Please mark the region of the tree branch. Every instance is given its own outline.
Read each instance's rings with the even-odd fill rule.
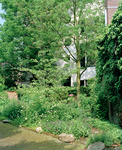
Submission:
[[[13,71],[17,71],[23,73],[23,72],[27,72],[31,73],[34,79],[37,80],[37,79],[36,75],[32,73],[33,72],[26,70],[28,71],[22,70],[20,70],[14,67],[15,66],[8,62],[6,63],[10,64],[13,68],[12,69]]]
[[[64,49],[65,48],[62,48],[64,52],[65,52],[68,57],[69,57],[69,56]],[[74,61],[75,61],[71,56],[70,58]]]
[[[77,60],[73,55],[67,46],[64,47],[67,49],[71,56],[70,58],[74,61],[76,62]]]
[[[17,69],[13,69],[11,70],[17,71],[22,73],[27,72],[31,73],[34,79],[37,80],[37,79],[36,75],[31,72],[32,71],[26,71]]]
[[[74,61],[76,62],[77,60],[76,59],[71,52],[68,47],[64,45],[66,49],[67,49],[71,56],[70,58]],[[56,32],[57,32],[63,42],[63,39],[61,35],[59,33],[55,28],[55,27],[51,25]],[[68,55],[64,49],[62,50]]]
[[[80,73],[80,77],[81,79],[81,75],[87,70],[87,67],[85,67],[85,69]]]

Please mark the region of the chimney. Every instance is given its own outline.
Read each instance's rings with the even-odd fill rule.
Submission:
[[[119,5],[119,2],[122,0],[105,0],[105,25],[107,25],[111,23],[112,17],[113,15],[117,9]]]

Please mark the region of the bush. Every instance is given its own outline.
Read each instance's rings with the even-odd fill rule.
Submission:
[[[94,99],[91,98],[93,97],[89,97],[85,94],[80,94],[79,97],[78,101],[79,101],[81,109],[82,109],[83,113],[85,113],[87,117],[92,116],[96,116],[96,114],[93,114],[96,112],[97,108],[97,107],[96,103]]]
[[[109,133],[104,133],[98,134],[90,135],[87,141],[86,146],[87,147],[92,143],[98,142],[102,142],[106,145],[104,146],[109,146],[110,147],[113,143],[114,141],[112,135],[108,132]]]
[[[54,87],[50,88],[46,88],[44,92],[44,95],[50,99],[50,101],[57,101],[67,99],[69,94],[68,92],[68,88],[66,87]]]
[[[7,105],[3,108],[3,116],[4,116],[12,120],[13,120],[21,116],[22,112],[25,107],[24,108],[23,103],[19,102],[21,101],[14,100],[12,101]]]
[[[1,113],[3,109],[9,102],[10,104],[10,99],[8,99],[8,97],[7,93],[3,92],[0,92],[0,111]]]
[[[89,136],[90,132],[91,134],[91,129],[89,125],[88,124],[84,124],[81,120],[76,120],[75,122],[74,120],[74,124],[72,121],[72,125],[70,131],[71,129],[70,133],[71,133],[76,137],[74,138],[79,139],[80,137],[84,137],[82,138]]]
[[[0,92],[2,92],[4,90],[5,86],[5,80],[0,74]]]
[[[90,118],[86,120],[87,123],[93,127],[94,127],[103,131],[104,132],[109,132],[109,134],[112,138],[113,136],[113,142],[116,143],[121,143],[122,141],[122,137],[121,139],[122,135],[122,131],[118,125],[115,125],[109,122],[110,121],[105,121],[98,119]]]
[[[36,127],[37,126],[40,125],[41,121],[37,112],[33,110],[32,110],[28,107],[26,107],[22,112],[20,116],[21,117],[18,117],[12,121],[12,124],[17,125],[23,125],[27,127],[29,127],[33,126],[34,123]]]

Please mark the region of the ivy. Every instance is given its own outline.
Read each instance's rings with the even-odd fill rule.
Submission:
[[[100,113],[107,118],[108,117],[108,113],[112,116],[113,116],[117,113],[121,113],[122,110],[121,109],[120,110],[121,106],[117,104],[122,102],[122,12],[122,3],[121,3],[113,17],[112,23],[107,27],[106,26],[106,31],[103,36],[101,36],[97,42],[98,44],[98,56],[96,68],[97,76],[97,89],[99,86],[98,99],[98,103],[100,103]],[[111,110],[113,112],[110,112],[110,108]],[[103,113],[102,109],[103,111],[104,109],[104,115]],[[110,104],[112,105],[107,105]],[[110,115],[109,118],[110,120]],[[102,110],[102,114],[101,112]]]

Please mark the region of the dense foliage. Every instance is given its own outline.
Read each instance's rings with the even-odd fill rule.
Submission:
[[[2,14],[2,16],[5,20],[4,24],[0,29],[1,30],[0,35],[0,54],[1,60],[0,58],[1,63],[4,63],[4,67],[1,68],[1,74],[7,77],[5,82],[9,89],[11,86],[15,86],[15,81],[20,81],[21,83],[22,77],[22,73],[26,73],[27,72],[22,72],[21,69],[23,67],[28,68],[32,68],[36,63],[33,62],[33,59],[37,59],[38,57],[38,53],[39,49],[35,47],[34,43],[36,39],[35,39],[33,34],[37,32],[33,30],[35,29],[30,29],[28,28],[32,25],[31,21],[31,18],[32,14],[31,14],[29,9],[26,9],[30,6],[32,8],[30,5],[30,2],[27,3],[27,2],[13,1],[11,1],[5,0],[1,1],[2,5],[3,10],[4,8],[5,14]],[[18,3],[18,2],[19,2],[19,6]]]
[[[88,145],[93,142],[98,141],[103,141],[107,147],[114,143],[121,143],[122,141],[121,139],[122,133],[121,129],[116,125],[114,125],[106,121],[102,121],[98,119],[93,118],[94,116],[93,112],[97,111],[96,105],[96,101],[91,97],[87,97],[82,95],[80,96],[78,102],[74,97],[70,96],[66,97],[62,96],[62,100],[56,99],[54,94],[49,97],[47,97],[47,90],[44,89],[46,88],[41,88],[35,87],[35,88],[31,86],[27,88],[22,88],[18,89],[18,93],[20,94],[19,100],[11,100],[11,101],[7,99],[6,94],[0,93],[1,94],[3,95],[1,100],[0,107],[1,114],[9,119],[11,119],[11,123],[15,125],[19,125],[35,129],[40,126],[42,127],[44,133],[45,132],[51,133],[53,134],[57,134],[55,135],[62,133],[73,134],[75,137],[75,139],[79,139],[82,137],[86,137],[90,136],[87,145]],[[89,135],[92,133],[92,128],[95,128],[99,130],[101,134],[92,136]]]
[[[27,1],[18,1],[13,0],[11,1],[5,0],[1,1],[5,14],[1,14],[1,15],[5,20],[5,21],[3,25],[0,29],[1,30],[0,35],[0,61],[2,65],[0,69],[1,73],[5,78],[5,82],[6,86],[7,89],[13,86],[16,86],[15,81],[19,83],[29,80],[29,82],[32,82],[32,80],[37,80],[38,78],[42,85],[51,85],[56,84],[56,82],[60,83],[61,81],[57,82],[62,74],[62,70],[61,69],[59,74],[58,69],[56,65],[58,55],[54,54],[57,49],[59,50],[59,46],[55,47],[55,45],[50,43],[54,43],[55,39],[55,34],[53,40],[50,38],[49,33],[47,34],[46,35],[45,30],[40,30],[40,33],[39,31],[37,22],[34,22],[34,11],[35,13],[37,4],[31,0]],[[47,23],[44,21],[39,21],[39,24]],[[43,13],[45,13],[44,11],[43,9]]]
[[[121,4],[113,17],[112,23],[107,27],[106,28],[106,32],[101,38],[98,42],[98,57],[96,71],[97,69],[97,91],[99,98],[98,97],[98,102],[100,105],[99,110],[100,108],[100,113],[104,118],[108,118],[108,110],[109,112],[109,120],[115,122],[114,118],[111,117],[114,116],[118,113],[119,114],[120,114],[122,110],[121,108],[122,98],[122,52],[122,6],[122,2]]]
[[[69,62],[68,57],[73,61],[72,65],[76,64],[74,73],[77,73],[77,93],[79,96],[80,90],[80,79],[81,75],[86,69],[87,65],[84,66],[84,57],[87,55],[90,64],[94,62],[94,58],[96,51],[96,45],[94,41],[95,38],[99,33],[102,28],[104,21],[104,16],[102,12],[103,4],[96,0],[83,0],[82,2],[79,0],[76,1],[72,0],[61,1],[55,0],[49,0],[51,1],[44,0],[40,1],[24,0],[20,2],[19,0],[11,0],[13,1],[5,0],[1,0],[2,6],[6,13],[1,15],[6,21],[1,28],[0,51],[1,57],[0,62],[5,64],[1,69],[1,73],[7,77],[5,82],[8,87],[15,86],[15,80],[20,82],[26,79],[27,74],[31,73],[32,76],[30,80],[36,79],[35,80],[39,79],[43,85],[47,81],[49,86],[54,83],[54,79],[60,80],[65,76],[64,73],[71,71],[69,66],[67,71],[65,67],[65,69],[58,71],[55,64],[59,59],[63,59],[67,62]]]
[[[90,136],[87,146],[91,143],[97,141],[103,141],[107,147],[114,143],[122,143],[122,133],[119,127],[106,121],[95,119],[101,117],[105,119],[108,118],[108,109],[109,111],[109,117],[121,113],[122,85],[122,51],[121,53],[122,45],[122,17],[121,13],[122,9],[122,3],[115,14],[111,25],[107,28],[105,33],[98,42],[97,78],[88,80],[88,86],[79,88],[80,76],[86,68],[82,63],[80,64],[81,58],[82,60],[87,53],[88,60],[92,61],[96,53],[96,44],[94,41],[96,37],[100,33],[101,26],[103,26],[103,14],[101,11],[104,5],[95,5],[94,0],[69,0],[43,0],[39,1],[25,0],[21,1],[17,0],[1,0],[2,6],[6,13],[2,15],[6,22],[1,26],[0,39],[0,62],[2,65],[0,69],[1,73],[0,80],[0,115],[12,120],[10,121],[15,125],[21,125],[35,129],[40,126],[41,126],[44,132],[48,132],[54,134],[66,133],[75,135],[75,139],[87,137],[92,133],[92,129],[96,128],[100,131],[99,135]],[[15,81],[24,81],[27,77],[28,72],[31,74],[33,83],[29,85],[18,86],[17,92],[19,96],[19,100],[9,100],[6,93],[2,90],[6,88],[5,84],[10,88],[11,86],[15,86]],[[60,85],[72,73],[77,73],[77,87],[65,87]],[[56,65],[59,59],[63,59],[67,64],[62,68]],[[70,60],[75,62],[77,67],[71,72],[69,57],[70,54]],[[74,54],[68,47],[70,46],[76,49]],[[79,89],[83,92],[79,96]],[[74,96],[78,93],[78,97]],[[96,6],[99,6],[98,10]],[[92,5],[94,8],[93,12]]]

